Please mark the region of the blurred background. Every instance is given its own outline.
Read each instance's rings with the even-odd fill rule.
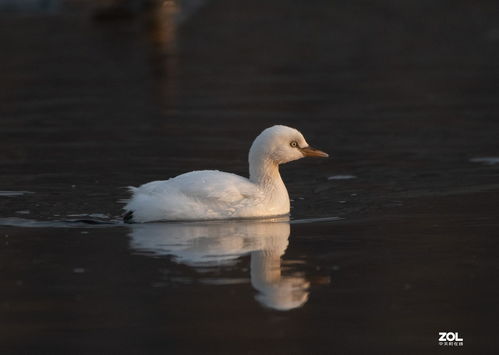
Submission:
[[[2,49],[0,90],[2,186],[28,190],[36,184],[38,190],[54,193],[54,188],[78,185],[75,197],[89,197],[87,193],[124,194],[112,187],[135,185],[194,169],[217,168],[246,174],[246,156],[251,140],[263,129],[274,124],[289,124],[301,130],[312,143],[330,152],[335,161],[310,176],[301,176],[289,181],[291,190],[305,194],[304,178],[321,190],[331,189],[326,177],[335,173],[368,174],[371,187],[382,185],[391,189],[468,184],[466,171],[457,177],[451,166],[473,158],[497,154],[497,128],[499,32],[496,2],[438,1],[271,1],[261,2],[210,0],[159,1],[149,0],[82,1],[78,0],[2,0],[0,41]],[[307,175],[304,169],[292,169],[295,174]],[[110,204],[106,208],[116,214],[121,213]],[[319,163],[304,161],[302,167]]]
[[[443,350],[437,343],[439,331],[459,331],[465,338],[464,352],[495,353],[497,314],[497,237],[499,209],[499,5],[498,1],[292,0],[241,1],[237,0],[0,0],[0,217],[18,226],[0,228],[4,243],[0,258],[3,353],[87,353],[121,351],[133,353],[173,352],[230,353],[433,353]],[[292,225],[290,242],[284,258],[299,272],[301,285],[312,283],[310,297],[289,313],[276,313],[255,304],[250,286],[200,286],[195,282],[206,275],[159,255],[139,256],[130,250],[128,229],[93,230],[87,235],[69,228],[24,228],[27,219],[46,222],[73,216],[121,218],[121,200],[129,196],[123,187],[168,178],[190,170],[217,169],[247,175],[247,151],[259,131],[276,123],[301,129],[309,142],[332,155],[329,161],[304,160],[281,167],[293,203],[292,219],[340,217],[344,220],[324,225]],[[216,269],[210,277],[246,277],[251,263],[247,257],[238,268]]]
[[[108,212],[120,214],[109,194],[117,198],[128,195],[116,188],[164,178],[195,169],[214,168],[247,174],[247,152],[252,140],[263,129],[274,124],[288,124],[301,130],[311,143],[331,153],[332,163],[305,161],[284,167],[284,176],[293,195],[301,195],[316,189],[315,204],[304,206],[303,212],[313,210],[312,215],[359,212],[366,204],[331,207],[330,194],[342,201],[353,191],[334,192],[335,183],[327,178],[336,174],[363,175],[362,185],[369,192],[364,197],[375,205],[388,203],[385,194],[400,191],[466,187],[473,183],[496,184],[497,170],[477,176],[480,164],[468,164],[470,159],[497,156],[499,31],[496,1],[472,3],[465,1],[293,1],[111,0],[107,1],[57,0],[1,0],[0,113],[2,175],[0,181],[4,189],[29,190],[36,185],[39,192],[72,194],[70,199],[83,197],[93,205],[93,194],[105,193],[105,199],[95,196]],[[83,201],[73,206],[65,204],[73,212],[88,208]],[[39,213],[51,209],[50,202]],[[74,184],[79,188],[65,191]]]

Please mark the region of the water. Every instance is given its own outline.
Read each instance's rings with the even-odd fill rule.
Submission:
[[[400,4],[382,1],[376,9],[350,3],[273,1],[268,2],[218,1],[170,2],[151,18],[146,15],[122,21],[95,19],[100,2],[62,1],[56,12],[17,9],[0,14],[0,69],[0,133],[0,353],[5,354],[185,353],[222,354],[438,353],[442,351],[482,354],[497,353],[497,244],[499,192],[497,157],[499,55],[493,6],[485,1],[477,5],[410,2]],[[283,177],[293,200],[291,220],[125,225],[120,221],[122,201],[128,197],[127,187],[197,169],[217,169],[247,175],[246,155],[253,138],[264,128],[277,123],[299,127],[311,144],[331,153],[332,160],[301,160],[282,167]],[[458,332],[465,339],[462,349],[450,349],[437,344],[440,331]]]
[[[21,196],[32,192],[24,191],[0,191],[0,197],[12,197]]]
[[[15,13],[17,14],[21,13],[25,14],[42,13],[48,14],[55,13],[59,7],[60,0],[0,0],[0,11],[5,12]]]
[[[488,281],[487,270],[495,267],[495,256],[491,249],[492,241],[486,244],[473,237],[498,226],[496,219],[468,218],[460,221],[452,218],[423,216],[419,217],[392,217],[388,220],[340,221],[290,224],[286,221],[270,222],[164,223],[98,228],[81,225],[77,228],[37,226],[36,230],[17,227],[1,227],[2,300],[3,332],[10,349],[21,349],[16,343],[22,339],[22,349],[35,352],[62,352],[126,349],[130,352],[177,350],[199,352],[209,347],[214,352],[227,352],[227,334],[231,335],[231,346],[240,346],[272,348],[279,342],[279,353],[315,351],[321,352],[330,347],[363,351],[372,348],[395,351],[400,347],[393,339],[403,339],[409,332],[421,351],[434,345],[434,333],[430,330],[453,327],[473,342],[479,305],[495,301],[495,286]],[[493,314],[483,315],[477,319],[493,325]],[[474,295],[479,295],[481,303],[476,305]]]
[[[479,163],[482,163],[488,165],[494,165],[499,164],[499,157],[481,157],[477,158],[473,158],[469,160],[472,162]]]
[[[356,176],[350,175],[333,175],[328,177],[328,180],[348,180],[357,178]]]

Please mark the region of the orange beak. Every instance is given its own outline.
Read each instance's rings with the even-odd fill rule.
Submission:
[[[330,156],[326,153],[313,147],[307,146],[308,147],[300,148],[299,148],[305,157],[322,157],[326,158]]]

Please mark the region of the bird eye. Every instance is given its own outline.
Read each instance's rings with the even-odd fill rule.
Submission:
[[[296,141],[292,141],[290,144],[291,147],[296,148],[298,145]]]

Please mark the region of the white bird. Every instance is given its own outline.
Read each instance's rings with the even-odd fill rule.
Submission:
[[[290,203],[288,193],[279,172],[279,165],[305,157],[328,157],[328,154],[309,146],[302,134],[296,129],[281,125],[277,125],[266,129],[254,140],[249,152],[249,179],[230,173],[214,170],[194,171],[180,175],[165,181],[153,181],[137,187],[129,187],[133,194],[125,207],[124,221],[128,223],[139,223],[157,221],[218,220],[223,219],[268,217],[286,215],[290,210]]]

